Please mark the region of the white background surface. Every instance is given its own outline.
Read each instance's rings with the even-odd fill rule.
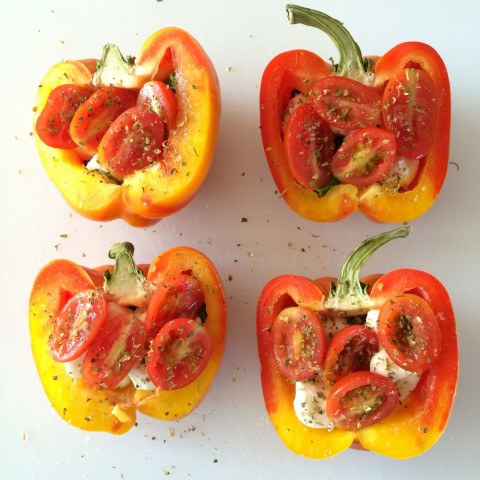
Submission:
[[[326,461],[309,461],[292,454],[278,439],[266,415],[261,392],[255,333],[255,306],[261,288],[272,277],[286,272],[310,276],[337,275],[348,252],[367,236],[393,227],[374,224],[357,214],[335,224],[316,224],[297,217],[277,195],[263,155],[259,131],[258,96],[262,71],[275,54],[294,48],[309,48],[325,58],[337,57],[333,45],[321,31],[287,23],[283,1],[168,0],[58,1],[17,0],[0,4],[2,58],[0,80],[2,118],[0,134],[2,232],[0,237],[2,309],[0,331],[0,478],[5,479],[182,479],[248,479],[349,478],[359,474],[372,479],[425,479],[470,478],[480,473],[479,356],[480,225],[478,207],[480,173],[479,142],[479,5],[478,1],[376,1],[304,0],[303,5],[318,8],[343,21],[366,54],[382,54],[401,41],[420,40],[433,45],[444,59],[450,74],[452,98],[451,160],[446,181],[436,204],[427,214],[412,223],[413,231],[408,239],[395,241],[376,253],[364,270],[364,274],[410,266],[427,271],[438,277],[448,289],[457,315],[461,365],[458,392],[446,433],[430,451],[417,458],[399,462],[371,453],[348,451]],[[139,415],[138,426],[123,436],[83,432],[67,425],[54,413],[40,385],[30,351],[28,324],[28,298],[35,275],[44,264],[55,258],[67,258],[91,267],[104,263],[111,243],[128,240],[135,244],[138,262],[147,263],[166,248],[185,244],[201,250],[212,259],[224,280],[229,310],[229,329],[225,356],[214,385],[200,407],[188,419],[168,424]],[[125,54],[135,55],[150,33],[173,24],[186,29],[200,41],[216,65],[222,89],[223,107],[219,144],[210,175],[193,202],[181,212],[148,229],[135,229],[121,222],[95,223],[73,214],[42,169],[31,138],[33,105],[38,83],[51,65],[61,60],[99,56],[104,43],[116,43]]]

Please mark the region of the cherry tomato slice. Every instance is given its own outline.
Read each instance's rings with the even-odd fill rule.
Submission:
[[[285,125],[284,138],[284,149],[287,161],[293,176],[298,183],[307,189],[314,190],[323,187],[328,183],[332,176],[330,168],[330,163],[334,153],[334,136],[329,126],[315,111],[311,103],[303,103],[294,109]]]
[[[392,131],[395,135],[399,154],[408,159],[418,159],[426,155],[431,148],[434,138],[434,127],[438,110],[438,96],[432,79],[424,70],[408,68],[401,71],[387,83],[383,96],[383,105],[382,114],[385,127]]]
[[[161,117],[166,122],[168,131],[175,129],[178,110],[177,100],[175,94],[169,86],[163,82],[159,81],[149,81],[143,85],[139,92],[137,100],[137,106],[141,114],[148,112],[155,113]]]
[[[274,321],[272,328],[272,332],[274,344],[273,349],[274,356],[277,367],[284,377],[291,380],[298,381],[307,380],[320,371],[322,367],[326,348],[326,335],[319,316],[311,310],[299,307],[288,307],[281,311]]]
[[[90,89],[71,84],[63,84],[55,88],[51,91],[44,108],[38,117],[36,124],[36,132],[43,143],[53,148],[68,149],[76,148],[77,144],[73,141],[70,135],[70,127],[72,119],[77,109],[88,99],[91,94]]]
[[[332,160],[331,169],[334,176],[342,183],[351,184],[361,188],[372,184],[384,178],[389,171],[395,159],[396,149],[395,139],[394,135],[390,132],[381,128],[372,127],[355,131],[346,136],[342,144],[335,154]]]
[[[185,274],[180,274],[171,281],[165,282],[158,285],[158,289],[150,301],[147,310],[146,319],[145,323],[147,332],[147,340],[156,336],[163,325],[169,321],[181,317],[195,319],[204,304],[204,295],[197,280],[192,276]]]
[[[388,355],[395,364],[408,371],[421,373],[431,368],[441,351],[441,332],[434,312],[426,300],[416,295],[410,294],[404,294],[388,299],[380,309],[378,321],[378,334],[381,345],[385,348]]]
[[[333,337],[326,354],[324,365],[324,380],[326,384],[331,385],[335,384],[341,377],[353,372],[370,370],[370,361],[374,353],[378,351],[379,347],[378,337],[372,329],[364,325],[349,325],[341,330]]]
[[[333,421],[338,429],[356,430],[376,423],[387,417],[395,408],[399,401],[399,393],[394,383],[387,377],[368,371],[361,371],[351,373],[341,378],[328,392],[326,402],[326,413],[329,419]]]
[[[121,179],[155,162],[161,161],[163,149],[162,143],[164,139],[164,124],[162,120],[157,114],[146,112],[141,116],[137,107],[133,107],[123,113],[114,121],[101,140],[98,151],[98,163],[111,173],[114,177]]]
[[[184,318],[178,318],[167,323],[163,326],[153,341],[151,349],[146,362],[147,373],[154,384],[164,390],[172,390],[181,388],[189,384],[199,376],[210,360],[213,350],[212,340],[207,329],[195,320]]]
[[[375,90],[355,80],[340,76],[326,76],[318,81],[314,86],[312,90],[312,96],[315,109],[325,122],[344,133],[361,128],[372,127],[380,125],[381,121],[381,104],[382,98]]]
[[[129,313],[120,313],[109,318],[104,326],[97,335],[87,351],[82,364],[82,376],[86,385],[93,390],[100,390],[114,388],[124,379],[135,363],[145,355],[145,331],[143,321]]]
[[[70,135],[76,144],[83,147],[93,154],[97,152],[98,147],[102,138],[114,120],[124,111],[136,105],[136,95],[133,91],[122,88],[111,86],[101,88],[93,93],[76,111],[72,119],[70,127]]]
[[[55,320],[53,330],[49,339],[49,348],[51,356],[55,361],[62,362],[67,362],[75,359],[82,355],[88,348],[101,328],[105,324],[107,317],[107,303],[104,294],[97,290],[87,290],[78,293],[69,299],[64,306]]]

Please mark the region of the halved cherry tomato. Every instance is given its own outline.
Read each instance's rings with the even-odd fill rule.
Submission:
[[[47,145],[54,148],[67,149],[72,149],[78,147],[70,135],[70,125],[75,112],[91,95],[91,90],[74,84],[64,84],[53,89],[50,93],[44,108],[38,117],[36,124],[36,132],[41,140]]]
[[[85,290],[70,298],[66,303],[55,320],[53,330],[49,339],[49,348],[50,354],[55,361],[62,362],[67,362],[75,359],[82,355],[88,348],[101,328],[105,324],[107,317],[107,303],[104,295],[101,291],[95,290]]]
[[[329,419],[333,421],[338,429],[356,430],[379,422],[393,411],[399,402],[399,394],[396,386],[389,378],[369,371],[360,371],[351,373],[341,378],[328,392],[326,402],[326,413]]]
[[[370,370],[370,361],[374,353],[378,351],[379,347],[378,337],[372,329],[364,325],[350,325],[341,329],[333,338],[327,350],[324,365],[324,382],[332,386],[342,377],[353,372]]]
[[[136,105],[136,95],[133,91],[122,88],[111,86],[101,88],[95,92],[78,108],[73,117],[70,127],[70,135],[77,145],[82,146],[93,154],[97,152],[101,139],[115,119],[124,111]]]
[[[383,94],[383,105],[382,114],[385,127],[393,132],[397,141],[397,147],[399,154],[408,159],[419,159],[428,153],[434,141],[434,130],[437,123],[438,109],[438,96],[433,81],[427,72],[419,69],[405,68],[388,81]]]
[[[371,127],[358,130],[347,135],[332,160],[331,167],[333,175],[342,183],[351,184],[360,187],[368,186],[384,178],[389,171],[395,158],[396,150],[395,136],[390,132],[381,128]]]
[[[272,324],[273,350],[276,364],[278,369],[286,378],[297,381],[307,380],[320,371],[322,367],[326,348],[326,335],[319,316],[311,310],[299,307],[288,307],[281,311]]]
[[[213,352],[212,341],[208,330],[197,321],[186,318],[178,318],[167,323],[163,326],[153,341],[151,350],[146,361],[147,373],[154,384],[164,390],[172,390],[184,387],[189,384],[199,376],[206,366]]]
[[[160,116],[167,125],[167,131],[175,129],[178,110],[177,100],[175,94],[169,86],[163,82],[157,81],[149,81],[143,85],[139,92],[137,102],[137,106],[141,114],[148,112],[155,113]]]
[[[161,118],[155,113],[146,112],[141,116],[137,107],[133,107],[120,115],[113,123],[107,131],[101,141],[98,150],[98,163],[110,172],[115,178],[122,179],[138,170],[162,159],[164,134],[164,124]]]
[[[407,371],[421,373],[431,368],[441,351],[441,332],[434,312],[428,303],[421,297],[411,294],[404,294],[388,299],[380,309],[378,321],[378,334],[380,342],[394,363]]]
[[[330,163],[334,153],[334,136],[329,126],[315,111],[311,103],[303,103],[295,108],[285,125],[284,138],[284,149],[287,161],[293,176],[298,183],[307,189],[314,190],[323,187],[328,183],[332,176],[330,168]]]
[[[340,76],[326,76],[319,80],[314,86],[312,90],[313,103],[316,111],[328,124],[344,133],[361,128],[372,127],[380,125],[381,121],[381,104],[382,98],[375,90],[355,80]]]
[[[204,295],[197,280],[191,276],[184,273],[174,277],[172,281],[160,283],[157,290],[148,305],[145,323],[147,334],[147,340],[156,336],[161,328],[169,321],[181,317],[195,319],[204,304]]]
[[[88,387],[95,390],[100,390],[112,388],[119,384],[128,373],[136,362],[140,360],[145,353],[145,331],[143,321],[133,314],[121,313],[109,318],[104,326],[97,335],[87,351],[82,364],[82,378]]]

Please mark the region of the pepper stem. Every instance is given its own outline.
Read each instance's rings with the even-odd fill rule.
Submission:
[[[120,305],[130,307],[140,307],[146,305],[155,291],[157,287],[145,278],[142,271],[138,268],[133,258],[134,246],[128,242],[114,244],[109,252],[108,256],[116,261],[112,273],[108,269],[104,273],[105,282],[103,287],[106,294]]]
[[[145,82],[153,77],[153,72],[150,65],[149,67],[136,65],[135,57],[129,56],[124,57],[118,47],[113,44],[106,44],[103,49],[101,60],[97,64],[97,69],[93,75],[92,82],[94,86],[98,88],[109,86],[115,86],[125,88],[140,88]]]
[[[371,70],[371,60],[363,58],[360,48],[351,35],[341,22],[321,12],[311,9],[291,4],[286,5],[288,19],[291,24],[301,24],[320,29],[329,36],[336,46],[339,53],[339,61],[334,67],[332,74],[347,77],[361,82],[370,86],[373,82],[374,76]]]
[[[374,252],[391,240],[398,238],[405,238],[411,231],[411,226],[404,226],[394,230],[376,235],[366,239],[355,249],[350,253],[342,268],[336,287],[333,287],[329,295],[325,301],[325,308],[328,310],[335,310],[349,316],[364,313],[373,307],[373,302],[369,295],[365,292],[365,286],[360,282],[359,275],[361,269]]]

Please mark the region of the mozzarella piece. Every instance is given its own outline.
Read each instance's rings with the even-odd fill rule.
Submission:
[[[391,168],[381,182],[388,191],[395,192],[402,188],[407,188],[412,182],[417,174],[419,166],[419,159],[406,159],[401,157],[395,159]]]
[[[408,371],[396,365],[390,358],[385,350],[383,348],[372,357],[370,364],[370,370],[376,373],[390,378],[396,386],[399,392],[399,397],[400,401],[405,399],[415,388],[419,380],[421,375],[417,373]]]
[[[330,340],[342,329],[348,325],[347,317],[331,316],[322,316],[322,322],[327,339]]]
[[[333,422],[329,420],[326,414],[326,398],[329,388],[325,384],[322,377],[322,373],[318,373],[313,379],[306,381],[296,382],[296,392],[294,402],[294,409],[297,417],[305,426],[313,428],[326,428],[330,430],[334,428]]]
[[[378,330],[377,327],[377,323],[380,311],[379,309],[371,309],[367,314],[365,325],[370,328],[374,330],[377,334]]]
[[[131,381],[137,390],[154,390],[156,387],[151,380],[147,372],[145,363],[140,361],[132,367],[128,375],[128,377]]]
[[[83,360],[85,356],[85,353],[79,357],[71,361],[67,362],[64,363],[65,370],[68,375],[73,378],[81,378],[82,376],[82,366]]]

